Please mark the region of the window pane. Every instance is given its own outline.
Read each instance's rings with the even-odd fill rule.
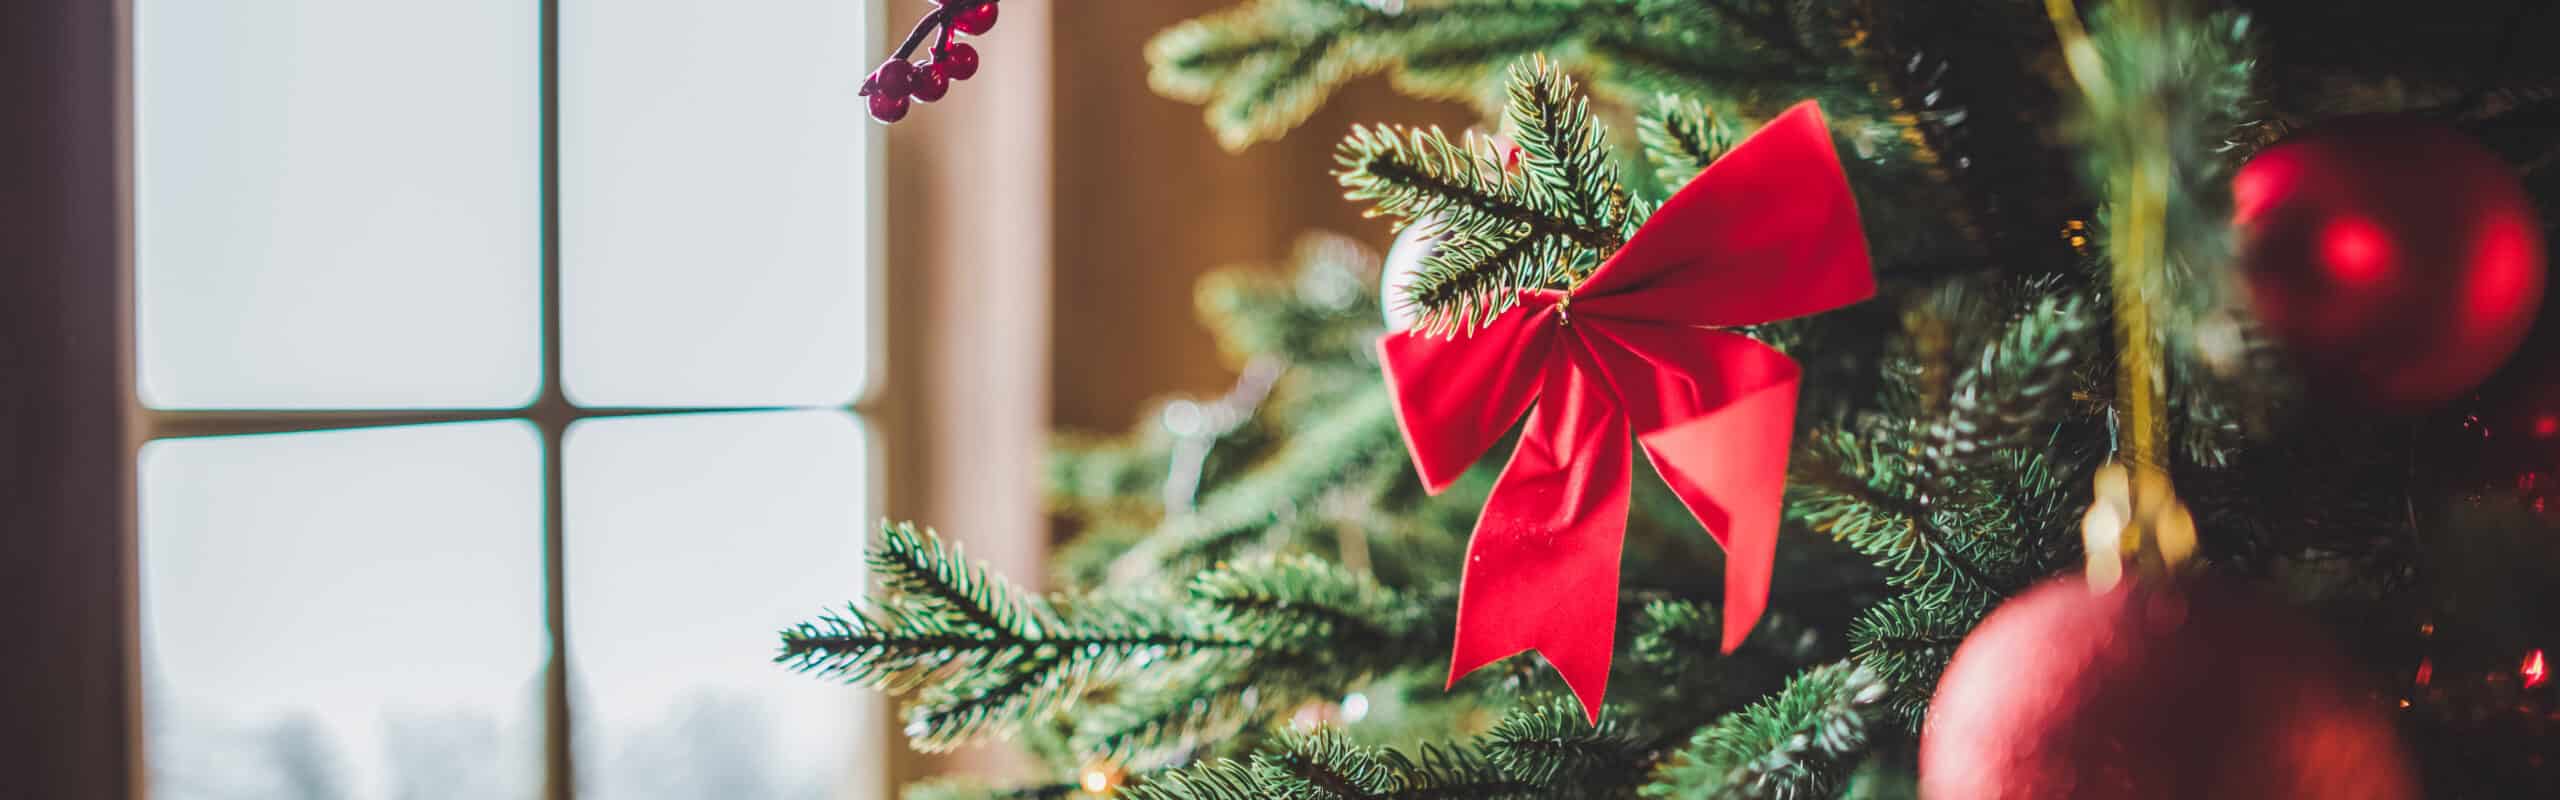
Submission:
[[[159,441],[143,448],[139,472],[141,617],[153,797],[168,800],[207,798],[523,798],[538,793],[543,737],[540,713],[547,638],[544,630],[542,457],[539,436],[522,422],[491,422],[271,436]]]
[[[136,0],[134,14],[138,389],[144,403],[160,408],[505,407],[528,403],[539,384],[540,132],[537,4],[516,0]]]
[[[865,369],[867,209],[864,152],[871,128],[856,92],[875,50],[863,23],[873,4],[838,0],[760,0],[750,12],[723,0],[567,0],[562,9],[562,206],[565,389],[581,405],[658,406],[837,405],[853,400]]]
[[[566,440],[568,626],[581,797],[620,800],[835,798],[852,777],[873,774],[863,694],[853,689],[788,671],[770,661],[780,628],[855,598],[862,587],[861,547],[867,530],[865,448],[855,421],[842,413],[816,411],[610,419],[577,423]]]

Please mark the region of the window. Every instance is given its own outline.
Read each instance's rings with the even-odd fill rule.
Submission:
[[[141,654],[154,798],[838,798],[874,767],[869,698],[768,664],[775,629],[857,594],[878,455],[862,421],[877,364],[877,145],[854,92],[867,69],[875,4],[837,0],[765,0],[751,10],[717,0],[132,0],[136,388],[148,440],[138,455]]]

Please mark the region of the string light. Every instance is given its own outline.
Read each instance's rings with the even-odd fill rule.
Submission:
[[[2061,234],[2064,241],[2077,253],[2083,255],[2088,254],[2090,242],[2087,223],[2082,220],[2075,219],[2065,222],[2062,227]]]
[[[2524,688],[2530,689],[2538,687],[2547,681],[2547,668],[2544,650],[2536,649],[2528,653],[2519,670],[2519,675],[2522,679]]]
[[[1080,776],[1079,786],[1085,793],[1096,796],[1108,796],[1114,793],[1125,781],[1125,773],[1116,767],[1105,763],[1095,763],[1087,766]]]

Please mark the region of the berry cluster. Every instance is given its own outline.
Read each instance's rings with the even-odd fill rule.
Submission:
[[[979,67],[979,56],[971,45],[954,41],[957,35],[982,35],[992,30],[998,17],[998,0],[936,0],[939,7],[918,23],[894,57],[870,74],[859,94],[868,97],[870,114],[881,123],[895,123],[908,113],[911,101],[934,102],[945,96],[952,82],[971,78]],[[930,62],[920,65],[908,59],[928,35],[937,37]]]

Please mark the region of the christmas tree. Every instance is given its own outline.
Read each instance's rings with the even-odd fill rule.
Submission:
[[[1204,106],[1210,132],[1236,150],[1288,133],[1343,83],[1379,74],[1410,95],[1479,103],[1484,130],[1455,135],[1386,123],[1352,130],[1336,150],[1345,193],[1405,231],[1383,258],[1344,238],[1312,234],[1282,265],[1233,268],[1202,286],[1199,304],[1243,374],[1224,398],[1173,401],[1127,435],[1062,440],[1050,465],[1054,510],[1072,523],[1050,596],[1021,592],[922,527],[885,525],[870,554],[877,595],[783,632],[781,663],[905,696],[908,738],[925,751],[1008,738],[1038,755],[1055,780],[1021,787],[937,781],[910,797],[1342,798],[2164,796],[2560,797],[2560,687],[2544,682],[2543,649],[2560,641],[2560,510],[2545,506],[2560,463],[2560,324],[2544,309],[2541,202],[2560,198],[2560,61],[2519,44],[2558,21],[2537,4],[2000,0],[1253,0],[1161,33],[1149,50],[1158,92]],[[1647,324],[1681,346],[1602,352],[1632,301],[1596,288],[1638,268],[1637,290],[1696,273],[1676,303],[1741,309]],[[1624,546],[1504,553],[1521,536],[1577,536],[1526,517],[1585,500],[1625,518]],[[1494,585],[1485,557],[1598,560],[1615,581]],[[1739,490],[1784,476],[1773,565],[1755,562]],[[1781,385],[1794,405],[1684,450],[1673,437]],[[1524,624],[1551,638],[1491,645],[1532,651],[1471,670],[1468,639]],[[1520,342],[1584,342],[1555,366],[1481,353],[1517,329]],[[1472,468],[1430,475],[1447,426],[1467,424]],[[1775,427],[1785,464],[1739,465],[1738,443]],[[1607,648],[1596,663],[1544,644],[1580,625]],[[1587,392],[1599,398],[1598,435],[1556,431]],[[1859,286],[1814,285],[1806,261],[1856,265]],[[1844,179],[1855,212],[1822,217],[1822,182]],[[1564,476],[1552,494],[1518,488],[1505,465]],[[1801,124],[1832,156],[1780,150]],[[1470,381],[1430,370],[1472,346]]]

